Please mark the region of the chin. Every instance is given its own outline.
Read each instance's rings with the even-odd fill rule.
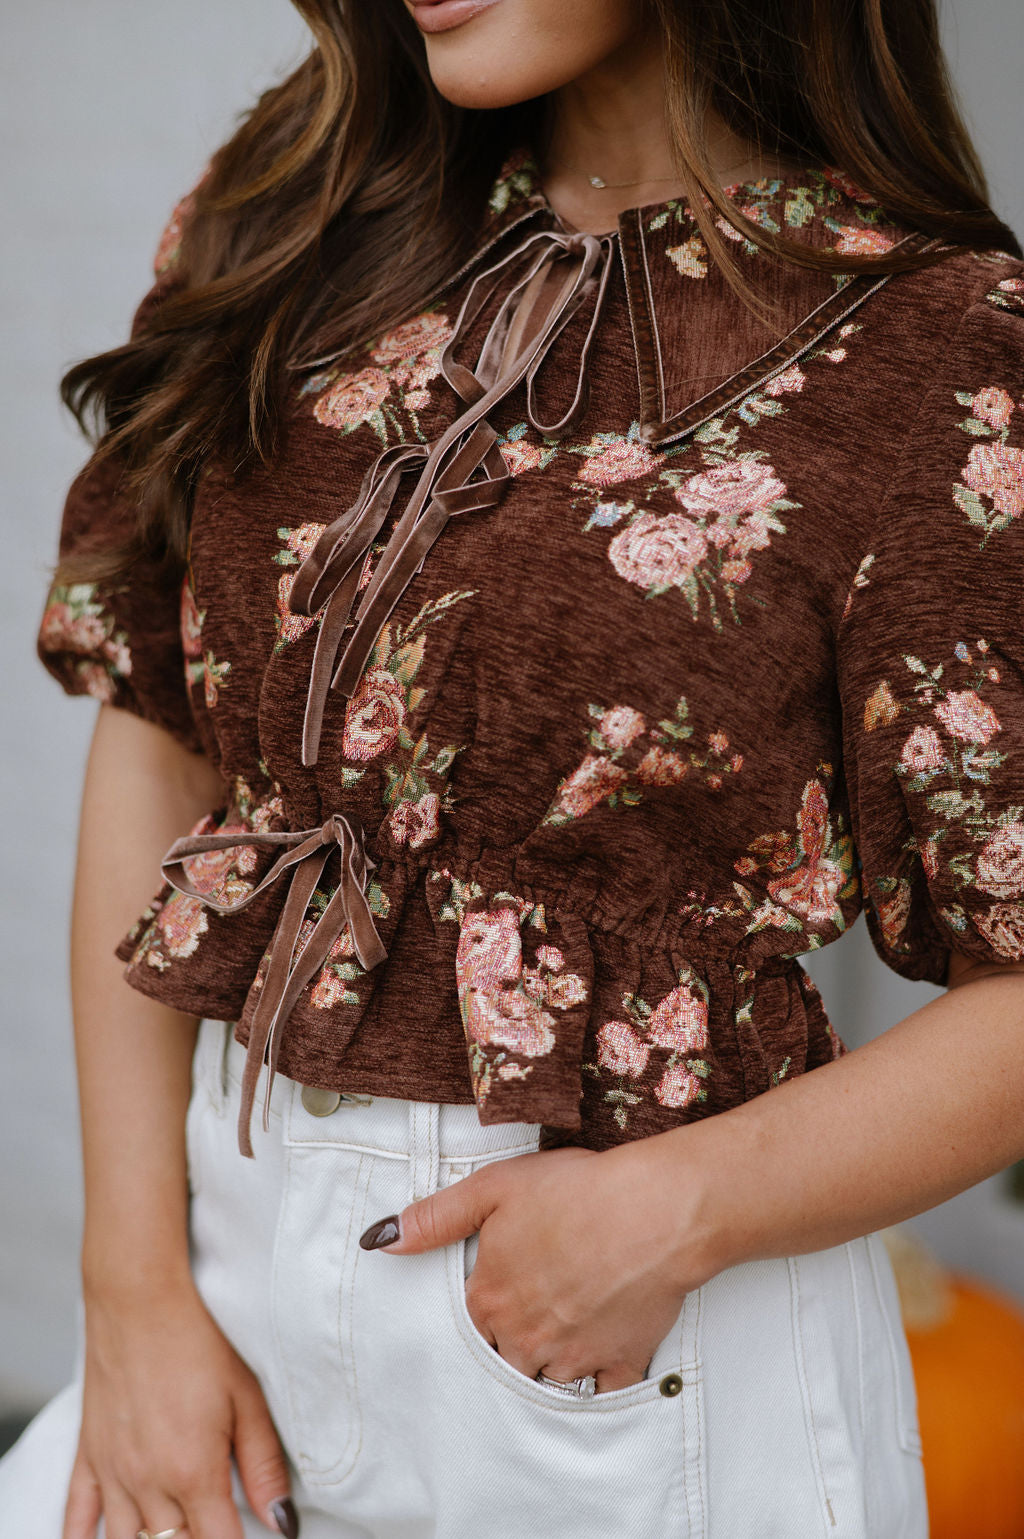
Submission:
[[[407,8],[423,32],[428,66],[436,90],[454,105],[472,109],[494,109],[509,106],[555,91],[607,60],[635,31],[633,0],[490,0],[478,10],[471,0],[405,0]],[[439,22],[455,23],[434,31]]]

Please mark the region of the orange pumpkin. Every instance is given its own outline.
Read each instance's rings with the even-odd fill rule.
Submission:
[[[899,1286],[904,1322],[915,1375],[932,1539],[1024,1539],[1024,1314],[1014,1301],[974,1278],[946,1273],[905,1230],[886,1234]]]

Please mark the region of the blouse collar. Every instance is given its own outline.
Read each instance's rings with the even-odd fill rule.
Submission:
[[[781,304],[788,325],[781,337],[755,322],[708,255],[690,206],[675,198],[620,212],[614,232],[627,291],[641,405],[640,435],[653,446],[678,441],[790,367],[894,275],[836,274],[798,268],[766,253],[721,221],[718,228],[735,243],[741,270]],[[727,185],[726,189],[747,216],[771,231],[846,254],[876,254],[898,246],[924,250],[940,243],[897,221],[842,169],[823,164],[798,167],[781,176]],[[513,228],[521,240],[532,228],[568,230],[545,196],[536,159],[521,147],[507,157],[490,188],[477,249],[446,287],[473,269]],[[718,322],[709,369],[681,379],[672,370],[674,332],[682,319],[689,328],[699,309],[703,318],[728,315],[727,329]],[[713,379],[713,388],[694,393],[694,386]]]

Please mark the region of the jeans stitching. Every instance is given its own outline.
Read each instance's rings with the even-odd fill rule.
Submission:
[[[808,1434],[820,1492],[832,1528],[837,1525],[827,1485],[806,1369],[800,1307],[800,1278],[799,1257],[787,1257],[791,1284],[791,1303],[795,1356],[804,1412],[805,1425]]]

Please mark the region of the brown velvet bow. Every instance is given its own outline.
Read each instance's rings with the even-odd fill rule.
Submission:
[[[308,691],[303,734],[303,764],[315,765],[328,689],[353,695],[379,632],[451,516],[497,506],[511,477],[485,414],[525,379],[527,419],[545,437],[559,437],[573,424],[586,402],[587,362],[611,268],[612,236],[535,232],[472,282],[440,360],[441,372],[466,406],[433,445],[401,444],[386,448],[369,468],[355,503],[327,527],[297,573],[288,601],[294,612],[313,617],[323,609]],[[559,333],[595,289],[594,309],[581,350],[575,391],[567,410],[554,422],[542,422],[536,402],[537,372]],[[365,555],[387,517],[404,471],[418,467],[421,473],[364,594],[343,650],[342,646]],[[457,361],[454,352],[491,298],[512,273],[515,277],[490,326],[473,370]]]
[[[239,1146],[243,1155],[253,1156],[250,1132],[251,1113],[261,1066],[268,1061],[268,1079],[263,1108],[263,1130],[269,1127],[269,1106],[283,1026],[303,990],[327,960],[331,947],[347,923],[350,929],[354,952],[361,966],[368,971],[387,958],[365,896],[367,876],[374,866],[365,853],[361,829],[336,812],[319,828],[296,832],[231,833],[189,836],[175,841],[162,862],[164,877],[180,893],[197,898],[220,914],[231,914],[247,906],[288,870],[292,873],[290,887],[265,958],[266,970],[257,1006],[252,1017],[243,1076],[239,1124]],[[240,900],[225,905],[195,887],[184,870],[189,857],[245,846],[283,850],[258,885]],[[303,919],[333,849],[340,849],[341,880],[296,956]]]

